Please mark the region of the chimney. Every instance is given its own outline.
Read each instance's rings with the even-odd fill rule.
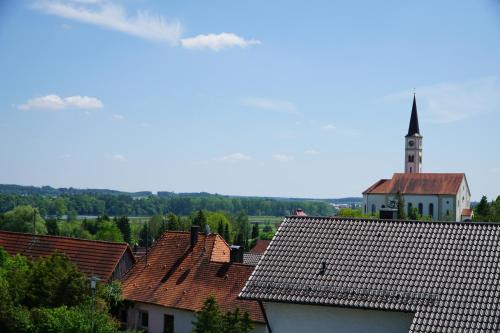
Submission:
[[[235,245],[231,245],[230,258],[230,262],[239,263],[243,263],[243,249],[241,246]]]
[[[200,227],[196,225],[192,225],[191,228],[191,238],[190,236],[191,243],[191,247],[194,247],[196,244],[198,239],[198,235]]]

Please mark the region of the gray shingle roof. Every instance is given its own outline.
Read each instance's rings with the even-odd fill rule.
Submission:
[[[244,264],[253,265],[253,266],[257,265],[262,256],[262,254],[260,254],[247,252],[243,254],[243,262]]]
[[[415,316],[409,332],[499,332],[500,325],[500,224],[487,224],[448,222],[393,221],[310,217],[289,217],[284,220],[264,256],[241,292],[240,297],[255,300],[414,312]]]

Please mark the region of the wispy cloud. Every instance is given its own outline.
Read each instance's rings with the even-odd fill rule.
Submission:
[[[99,99],[95,97],[81,96],[71,96],[63,98],[59,96],[54,94],[38,97],[28,100],[26,103],[18,105],[17,108],[21,110],[40,109],[54,110],[69,109],[98,109],[103,107],[103,103]]]
[[[328,124],[321,126],[321,129],[324,131],[334,131],[338,128],[335,125],[331,124]]]
[[[293,113],[295,114],[298,113],[297,108],[292,102],[286,100],[274,99],[261,98],[253,97],[246,97],[241,99],[241,104],[246,107],[251,108],[267,110],[278,112]]]
[[[500,85],[498,81],[495,77],[490,77],[471,81],[455,83],[443,83],[419,87],[416,88],[417,103],[419,113],[424,120],[436,123],[450,123],[466,119],[486,112],[495,111],[500,111]],[[408,100],[412,97],[413,89],[387,95],[382,99],[386,101],[399,100]]]
[[[218,160],[228,162],[235,162],[244,161],[248,161],[252,159],[251,156],[238,152],[237,152],[215,159]]]
[[[120,162],[123,162],[127,160],[125,156],[121,154],[113,154],[111,157],[112,160]]]
[[[134,16],[127,13],[126,8],[111,1],[91,0],[35,0],[32,8],[45,14],[57,16],[67,19],[94,25],[149,40],[166,43],[172,46],[180,45],[186,49],[219,51],[224,49],[236,47],[245,48],[251,45],[262,44],[258,39],[246,39],[231,32],[200,34],[196,36],[182,38],[183,27],[178,19],[167,19],[160,15],[156,15],[144,10],[137,10]],[[66,23],[63,27],[70,27]]]
[[[262,43],[258,40],[252,39],[248,40],[233,33],[224,33],[217,34],[201,34],[194,37],[186,38],[181,39],[181,43],[184,48],[200,50],[207,49],[214,51],[219,51],[223,49],[235,47],[245,48],[251,45],[260,44]]]
[[[124,8],[118,5],[109,2],[93,1],[81,1],[75,2],[56,0],[39,0],[34,3],[32,7],[44,13],[91,24],[150,40],[166,42],[173,45],[178,43],[182,30],[182,26],[178,20],[168,20],[158,15],[153,15],[145,11],[140,10],[133,16],[129,16]]]
[[[307,149],[309,150],[305,150],[304,153],[304,154],[309,155],[318,155],[319,153],[320,152],[314,149]]]
[[[119,121],[124,120],[124,116],[120,114],[114,114],[113,113],[112,118],[115,120]]]
[[[282,162],[288,162],[294,160],[294,158],[293,156],[279,153],[277,154],[272,155],[272,158],[277,161]]]

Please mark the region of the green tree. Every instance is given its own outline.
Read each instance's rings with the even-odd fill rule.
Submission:
[[[253,224],[252,228],[252,232],[251,237],[254,238],[254,239],[259,237],[260,232],[258,223],[254,223],[256,224]]]
[[[166,218],[167,224],[167,230],[177,231],[183,229],[181,228],[179,218],[173,213],[168,213]]]
[[[131,242],[131,228],[129,220],[127,216],[122,216],[118,218],[115,218],[115,222],[121,233],[124,241],[130,244]]]
[[[148,223],[144,223],[140,232],[139,237],[139,246],[144,247],[149,247],[152,245],[153,241],[153,237],[150,230],[149,231],[149,227]]]
[[[225,333],[250,333],[253,329],[253,324],[247,311],[241,314],[239,308],[236,308],[233,312],[229,311],[222,317],[222,331]]]
[[[27,205],[22,205],[16,207],[12,210],[5,213],[3,217],[2,224],[2,230],[21,232],[33,233],[33,222],[35,219],[35,229],[37,234],[47,234],[47,230],[44,219],[40,215],[37,209]]]
[[[222,318],[221,314],[220,309],[214,296],[209,296],[205,301],[202,310],[196,314],[195,319],[193,323],[194,328],[193,333],[220,333],[222,328]]]
[[[95,238],[98,240],[123,243],[124,241],[123,236],[120,230],[115,223],[114,223],[110,221],[103,221],[98,224],[98,229]]]
[[[421,217],[418,212],[418,209],[416,207],[412,207],[408,213],[408,219],[413,220],[420,220],[421,218]]]
[[[58,223],[56,219],[54,218],[50,218],[45,221],[46,228],[49,235],[59,235],[60,233],[60,231]]]
[[[401,193],[398,191],[395,197],[397,211],[398,219],[406,219],[405,206],[405,202],[403,197]]]
[[[230,242],[230,237],[229,224],[225,224],[224,229],[223,238],[228,242]]]
[[[200,226],[200,230],[203,232],[207,223],[207,219],[203,211],[201,210],[199,210],[193,219],[192,222],[193,225],[197,225]]]

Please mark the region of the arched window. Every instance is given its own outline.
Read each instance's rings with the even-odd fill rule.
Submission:
[[[376,205],[374,204],[372,204],[371,209],[371,213],[374,214],[375,214],[376,210]]]
[[[423,216],[423,203],[419,203],[418,205],[418,209],[419,215]]]
[[[364,214],[367,214],[367,207],[365,203],[364,208]]]
[[[434,207],[433,203],[430,203],[429,206],[429,215],[432,217],[434,217]]]
[[[381,208],[386,208],[386,206],[384,205],[382,205]]]
[[[408,203],[407,208],[407,213],[410,214],[410,211],[411,213],[413,207],[412,204],[413,203]]]
[[[408,155],[408,162],[414,162],[414,155]]]

